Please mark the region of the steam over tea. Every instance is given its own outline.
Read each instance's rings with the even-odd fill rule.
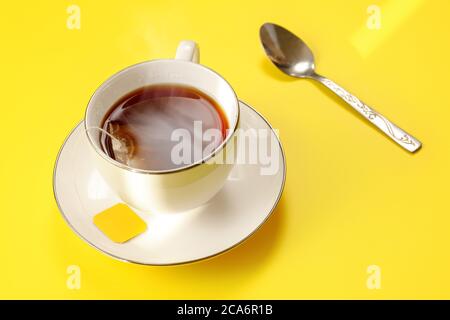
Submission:
[[[214,148],[218,148],[225,138],[228,127],[228,121],[220,106],[209,96],[195,88],[172,84],[165,85],[153,85],[140,88],[133,91],[120,98],[110,109],[102,121],[102,129],[109,133],[100,135],[103,151],[115,160],[134,168],[148,170],[169,170],[179,168],[188,165],[184,163],[175,163],[171,157],[171,153],[178,141],[173,139],[172,135],[175,130],[186,129],[190,134],[190,143],[194,146],[194,139],[201,139],[202,148],[211,147],[211,143],[214,143]],[[194,122],[201,123],[203,133],[209,129],[217,129],[221,134],[221,139],[215,139],[211,141],[206,141],[201,137],[195,137]],[[192,153],[191,163],[197,160]]]

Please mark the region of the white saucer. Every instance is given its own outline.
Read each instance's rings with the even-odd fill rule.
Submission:
[[[55,199],[63,216],[71,228],[84,240],[104,253],[120,260],[147,265],[169,265],[193,262],[220,254],[234,247],[252,235],[268,218],[276,206],[281,196],[285,180],[285,159],[281,144],[267,121],[246,103],[240,102],[241,128],[268,129],[276,139],[276,150],[279,160],[279,169],[275,175],[260,175],[261,164],[236,164],[223,189],[205,205],[190,211],[168,215],[135,212],[147,222],[147,231],[123,244],[115,243],[105,236],[93,223],[93,216],[120,201],[103,180],[91,163],[89,147],[81,122],[68,136],[59,153],[55,166],[53,183]]]

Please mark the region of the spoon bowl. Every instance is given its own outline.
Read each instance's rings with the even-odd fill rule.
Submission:
[[[288,30],[278,25],[270,23],[266,23],[260,27],[260,38],[266,53],[269,58],[280,70],[289,75],[300,78],[305,78],[310,77],[315,74],[315,70],[314,57],[312,52],[304,41]]]

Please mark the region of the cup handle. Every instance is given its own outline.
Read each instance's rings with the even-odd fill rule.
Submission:
[[[194,62],[195,63],[199,63],[199,49],[197,43],[193,41],[189,40],[182,40],[178,46],[176,53],[175,59]]]

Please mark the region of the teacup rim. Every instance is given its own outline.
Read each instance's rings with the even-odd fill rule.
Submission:
[[[95,90],[88,101],[86,109],[85,108],[84,123],[85,133],[92,148],[105,160],[119,168],[132,172],[144,174],[159,175],[176,173],[191,169],[200,165],[204,164],[209,160],[222,151],[235,134],[240,122],[240,111],[239,100],[232,86],[222,75],[210,68],[202,64],[190,61],[175,59],[154,59],[140,62],[128,66],[118,71],[103,81]],[[92,138],[89,134],[89,129],[87,125],[87,119],[92,100],[102,87],[108,82],[126,72],[130,69],[145,64],[156,63],[159,62],[177,62],[195,65],[207,71],[212,73],[223,80],[228,86],[230,88],[236,103],[236,118],[231,132],[221,144],[209,154],[201,159],[190,164],[177,168],[162,170],[152,170],[135,168],[122,163],[112,158],[108,155],[92,141]],[[197,88],[195,85],[191,87]]]

